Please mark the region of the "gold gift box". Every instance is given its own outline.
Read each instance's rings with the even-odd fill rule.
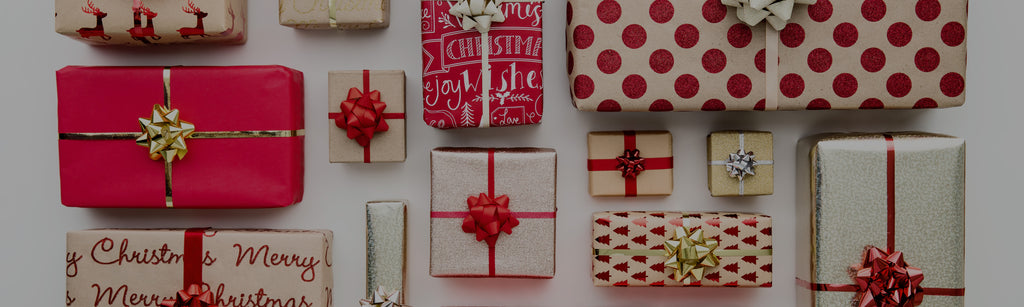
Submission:
[[[364,89],[363,78],[364,71],[358,70],[351,71],[333,71],[329,73],[329,114],[333,114],[329,123],[329,145],[330,153],[329,158],[331,163],[347,163],[404,162],[406,158],[406,130],[405,107],[405,73],[401,70],[369,70],[369,90],[380,92],[381,100],[386,103],[383,120],[390,126],[387,131],[374,133],[369,145],[369,161],[367,161],[364,147],[354,140],[349,138],[346,130],[337,126],[333,117],[340,116],[342,102],[347,100],[350,88],[357,88],[361,93]],[[399,113],[401,118],[396,118]]]
[[[774,179],[773,170],[773,137],[770,132],[748,131],[720,131],[711,133],[707,138],[708,162],[708,187],[713,197],[768,195],[773,194],[773,183]],[[731,154],[735,154],[741,151],[745,153],[753,152],[757,165],[753,167],[754,174],[743,176],[742,180],[732,177],[724,164],[729,158]]]
[[[279,21],[280,25],[301,29],[326,30],[333,29],[350,30],[361,29],[384,28],[389,27],[389,14],[390,0],[279,0]]]

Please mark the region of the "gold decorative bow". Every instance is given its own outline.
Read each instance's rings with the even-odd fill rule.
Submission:
[[[488,33],[492,23],[499,23],[505,21],[505,17],[498,7],[504,1],[500,0],[459,0],[448,12],[461,20],[461,24],[464,30],[468,30],[475,27],[479,33]]]
[[[398,299],[401,291],[397,290],[392,293],[388,294],[382,286],[378,286],[370,299],[360,299],[360,307],[400,307],[405,306],[398,303]]]
[[[668,259],[664,264],[668,267],[675,268],[674,280],[681,281],[685,278],[693,276],[694,281],[701,281],[704,277],[705,269],[713,268],[719,265],[719,258],[714,254],[719,245],[718,241],[704,238],[703,229],[696,229],[692,231],[685,227],[676,228],[674,237],[664,243],[665,255]]]
[[[803,4],[812,5],[818,2],[817,0],[720,0],[723,5],[736,7],[736,14],[739,19],[751,26],[755,26],[765,20],[777,31],[781,31],[788,23],[792,16],[795,4]]]
[[[195,132],[195,127],[192,123],[179,120],[179,110],[175,109],[170,109],[157,103],[153,108],[152,114],[150,118],[139,118],[139,122],[142,130],[142,135],[136,139],[136,143],[141,146],[149,148],[150,159],[157,160],[163,157],[165,162],[171,162],[176,158],[180,159],[184,157],[188,151],[185,140]]]

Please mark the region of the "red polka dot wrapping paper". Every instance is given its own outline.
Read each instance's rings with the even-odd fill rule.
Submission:
[[[543,0],[528,2],[505,2],[499,6],[505,17],[505,21],[492,24],[488,33],[490,74],[489,104],[484,107],[481,49],[482,35],[475,29],[463,30],[459,19],[448,12],[457,2],[453,0],[423,0],[421,21],[423,60],[423,85],[424,107],[423,119],[428,125],[443,129],[471,127],[530,125],[540,123],[543,113],[542,10]],[[481,122],[483,117],[489,119],[485,126]]]
[[[570,91],[575,106],[582,111],[680,111],[775,110],[765,103],[767,95],[777,95],[778,110],[833,109],[887,109],[942,108],[961,106],[965,101],[967,0],[820,0],[814,5],[796,5],[790,24],[778,33],[779,47],[778,94],[766,93],[765,75],[766,24],[749,27],[735,16],[735,9],[722,4],[719,0],[581,0],[568,0],[567,50]]]

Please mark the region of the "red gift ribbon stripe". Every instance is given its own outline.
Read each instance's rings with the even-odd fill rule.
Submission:
[[[205,232],[205,228],[190,228],[185,231],[184,238],[184,244],[182,262],[183,260],[183,285],[182,289],[186,289],[193,284],[203,285],[203,237]]]
[[[556,212],[511,212],[512,216],[518,219],[545,219],[556,218]],[[469,216],[469,212],[461,212],[439,211],[433,211],[430,216],[432,218],[458,218],[460,219]]]
[[[370,74],[369,70],[363,70],[363,91],[364,95],[369,95],[370,91]],[[405,113],[382,113],[382,119],[386,120],[389,119],[405,119]],[[365,146],[363,152],[364,159],[363,163],[371,163],[370,154],[370,146]],[[342,116],[342,112],[333,112],[328,114],[328,119],[336,119],[341,116]],[[404,104],[404,100],[402,103]]]
[[[587,163],[588,171],[613,171],[618,170],[618,161],[614,158],[610,159],[588,159]],[[658,158],[645,158],[645,170],[651,170],[669,169],[673,168],[673,157],[660,157]],[[637,149],[636,140],[636,131],[623,131],[624,143],[624,150],[628,151]],[[624,177],[625,181],[625,197],[633,197],[637,196],[637,178]]]

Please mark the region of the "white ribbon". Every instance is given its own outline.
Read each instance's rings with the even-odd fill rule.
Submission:
[[[736,7],[736,15],[742,21],[751,26],[755,26],[766,20],[775,30],[780,31],[784,28],[791,18],[795,4],[815,4],[817,0],[720,0],[723,5]]]
[[[457,0],[458,2],[449,11],[449,13],[459,19],[464,31],[474,28],[481,34],[481,58],[482,98],[481,109],[482,113],[479,127],[482,128],[490,127],[490,86],[491,80],[489,60],[489,37],[488,33],[492,23],[499,23],[505,21],[505,17],[498,6],[502,4],[503,0]]]
[[[738,138],[739,144],[739,152],[745,152],[745,135],[743,132],[739,132]],[[729,163],[728,159],[724,160],[709,161],[709,165],[714,166],[724,166]],[[772,165],[774,160],[756,160],[752,166],[761,165]],[[739,187],[738,195],[744,195],[744,184],[743,177],[739,176]]]

